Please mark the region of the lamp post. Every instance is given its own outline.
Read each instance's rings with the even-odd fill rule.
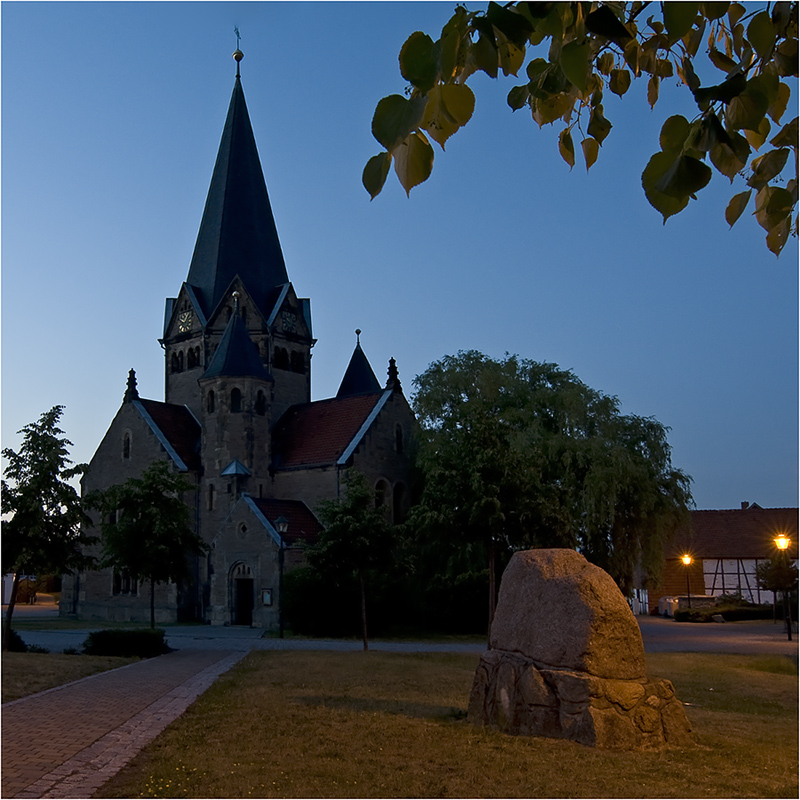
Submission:
[[[279,550],[279,592],[278,601],[279,623],[279,638],[284,639],[283,601],[283,583],[284,561],[284,535],[288,532],[289,522],[285,517],[281,516],[274,521],[280,537]]]
[[[782,534],[774,538],[774,542],[779,552],[779,556],[782,567],[786,567],[786,573],[788,577],[788,568],[789,562],[788,551],[791,541],[789,537],[784,534]],[[783,589],[784,616],[786,627],[788,641],[792,641],[792,632],[791,619],[788,584]]]
[[[681,556],[681,561],[686,568],[686,576],[687,594],[688,608],[691,609],[691,596],[690,591],[689,572],[689,568],[692,563],[692,558],[690,554],[685,554]]]

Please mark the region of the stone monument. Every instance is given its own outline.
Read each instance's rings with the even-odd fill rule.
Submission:
[[[669,680],[648,680],[640,629],[629,607],[610,575],[573,550],[552,549],[516,552],[504,573],[490,640],[491,649],[483,654],[475,675],[469,703],[469,719],[477,724],[494,726],[512,734],[563,738],[604,749],[653,750],[691,745],[690,724]]]

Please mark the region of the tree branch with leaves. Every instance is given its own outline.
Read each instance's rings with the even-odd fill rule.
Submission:
[[[791,234],[797,235],[798,165],[798,117],[783,122],[792,93],[788,80],[798,76],[798,3],[779,2],[752,8],[741,3],[651,2],[512,2],[502,5],[490,2],[486,11],[470,11],[459,5],[437,40],[420,31],[410,34],[399,54],[400,75],[409,83],[405,96],[394,94],[380,100],[373,116],[372,133],[385,150],[367,161],[362,181],[372,199],[382,190],[392,164],[406,193],[430,177],[435,154],[428,137],[441,146],[472,118],[476,98],[468,82],[477,72],[518,76],[524,66],[526,81],[510,89],[507,100],[512,110],[527,108],[539,127],[561,123],[557,149],[571,169],[575,164],[575,133],[588,171],[596,161],[613,126],[605,114],[603,99],[606,91],[624,97],[635,80],[647,81],[647,101],[652,109],[658,101],[661,82],[676,77],[692,96],[699,110],[691,120],[675,114],[663,121],[658,150],[643,169],[642,184],[647,201],[666,219],[682,211],[710,181],[714,171],[744,186],[729,201],[724,216],[732,227],[753,201],[754,216],[766,233],[766,245],[777,257]],[[724,73],[724,80],[703,84],[698,76],[701,48],[710,66]]]

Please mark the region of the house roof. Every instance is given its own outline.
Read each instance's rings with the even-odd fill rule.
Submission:
[[[276,426],[274,437],[275,469],[286,469],[302,467],[332,465],[352,453],[392,391],[370,393],[319,401],[290,407]]]
[[[238,275],[261,311],[266,317],[270,311],[268,297],[273,288],[289,281],[240,79],[237,75],[186,283],[192,286],[205,317],[209,318],[224,296],[233,279]]]
[[[382,388],[368,360],[361,347],[358,341],[344,375],[336,396],[338,398],[361,394],[378,392]]]
[[[203,376],[205,378],[224,376],[252,376],[268,381],[269,377],[259,355],[257,347],[251,338],[237,307],[228,323],[218,346]]]
[[[773,539],[782,532],[791,538],[790,553],[797,558],[798,546],[798,508],[763,508],[753,504],[745,508],[729,510],[704,510],[692,511],[690,525],[678,531],[667,551],[667,558],[676,558],[687,550],[694,556],[700,558],[745,559],[761,559],[773,556],[776,551]]]
[[[200,460],[199,449],[201,429],[199,423],[186,406],[172,404],[151,400],[138,398],[132,401],[179,469],[196,471],[200,469]]]
[[[277,531],[277,520],[282,517],[288,521],[288,529],[286,534],[282,537],[287,545],[292,546],[301,543],[312,543],[316,541],[324,528],[304,502],[293,500],[269,499],[257,499],[251,497],[247,499],[253,503],[273,528]]]

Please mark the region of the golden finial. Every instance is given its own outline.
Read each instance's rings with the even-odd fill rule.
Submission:
[[[237,64],[236,77],[239,78],[240,76],[240,70],[239,65],[244,56],[243,52],[239,49],[240,35],[239,30],[237,25],[234,29],[237,40],[237,49],[233,52],[233,57]]]

